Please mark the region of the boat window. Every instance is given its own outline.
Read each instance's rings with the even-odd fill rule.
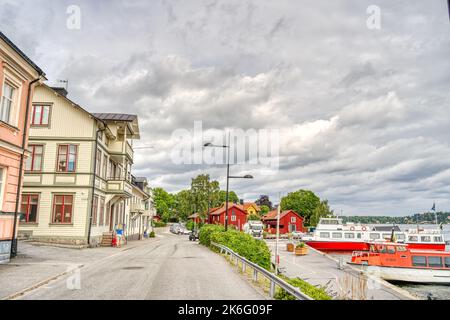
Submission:
[[[415,266],[426,267],[427,265],[426,257],[424,256],[412,256],[412,265]]]
[[[442,242],[442,237],[438,236],[435,236],[434,238],[434,242]]]
[[[424,242],[431,242],[431,237],[429,236],[421,236],[421,241]]]
[[[330,233],[328,232],[321,232],[320,235],[321,238],[330,238]]]
[[[361,239],[361,233],[357,233],[357,238],[360,239]]]
[[[405,235],[403,234],[396,234],[397,239],[400,240],[405,240]]]
[[[396,251],[394,246],[387,246],[387,252],[390,254],[395,254]]]
[[[442,258],[440,257],[433,256],[429,256],[428,259],[428,265],[431,267],[435,267],[440,268],[444,265],[442,263]]]
[[[337,232],[333,232],[332,234],[332,238],[342,238],[342,233]]]
[[[450,257],[445,257],[445,266],[446,268],[450,268]]]
[[[407,250],[407,248],[403,246],[397,246],[397,251],[400,252],[406,252]]]
[[[370,239],[375,240],[380,239],[380,234],[376,233],[371,233],[370,235]]]
[[[391,238],[391,234],[385,233],[382,234],[383,239],[390,239]]]
[[[355,237],[354,233],[345,233],[344,235],[346,239],[354,239]]]
[[[416,236],[409,236],[408,239],[408,241],[413,242],[417,242],[418,241],[418,237]]]

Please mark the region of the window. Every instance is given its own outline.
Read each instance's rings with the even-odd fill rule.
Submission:
[[[102,226],[104,225],[104,216],[105,202],[105,198],[101,197],[100,199],[99,218],[99,225]]]
[[[102,176],[105,180],[107,177],[107,172],[108,162],[108,158],[106,154],[103,157],[103,161],[102,165],[103,165],[102,172]]]
[[[67,224],[72,223],[73,209],[73,195],[54,195],[53,213],[53,217],[52,222],[54,223]]]
[[[11,113],[13,106],[13,101],[15,88],[14,88],[6,82],[3,87],[0,108],[0,120],[7,123],[11,124]]]
[[[355,237],[354,233],[345,233],[344,236],[346,239],[354,239]]]
[[[376,233],[371,233],[370,235],[370,239],[373,240],[381,239],[380,238],[380,234]]]
[[[383,239],[387,240],[391,239],[391,234],[389,233],[383,233],[382,235]]]
[[[57,170],[59,172],[75,172],[76,166],[77,150],[77,146],[75,145],[59,145],[58,151]]]
[[[41,171],[42,169],[43,150],[43,146],[41,145],[29,145],[28,150],[30,153],[30,157],[27,159],[26,163],[25,168],[26,171]]]
[[[450,257],[445,257],[445,266],[446,268],[450,268]]]
[[[442,239],[443,238],[439,236],[435,236],[434,238],[434,242],[439,242],[437,243],[443,242]]]
[[[101,166],[102,154],[101,150],[97,149],[96,156],[96,165],[95,172],[97,176],[100,176],[101,170]]]
[[[409,236],[408,238],[408,242],[417,242],[418,241],[418,237],[416,236]]]
[[[427,265],[427,260],[425,256],[412,256],[412,264],[413,266],[426,267]]]
[[[33,194],[23,194],[22,196],[21,207],[21,213],[22,213],[20,221],[23,222],[29,223],[33,223],[37,222],[37,213],[38,209],[39,195]]]
[[[400,233],[399,234],[395,234],[395,235],[398,241],[399,240],[405,240],[405,235]]]
[[[361,239],[361,235],[362,237],[361,233],[357,233],[357,238],[360,239]]]
[[[395,254],[396,250],[394,246],[387,246],[387,252],[390,254]]]
[[[97,225],[97,219],[98,207],[99,197],[96,195],[95,195],[93,200],[92,215],[92,225]]]
[[[291,223],[296,223],[296,217],[291,217]]]
[[[442,268],[443,266],[442,259],[441,257],[429,256],[428,259],[428,263],[429,267]]]
[[[421,236],[421,242],[431,242],[431,236]]]
[[[47,106],[34,105],[32,109],[31,125],[34,126],[48,126],[49,122],[49,116],[50,108],[51,107]]]
[[[320,232],[320,237],[323,238],[330,238],[330,233],[328,232]]]
[[[333,232],[332,234],[332,238],[342,238],[342,233],[337,232]]]

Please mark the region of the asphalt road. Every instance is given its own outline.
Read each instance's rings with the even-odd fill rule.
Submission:
[[[98,259],[88,259],[83,261],[82,267],[34,289],[17,298],[22,299],[112,299],[116,300],[131,299],[179,299],[250,300],[265,299],[262,295],[240,276],[231,265],[227,263],[223,257],[196,243],[188,241],[187,236],[177,236],[164,231],[157,238],[142,245],[131,246],[122,251],[118,251]]]

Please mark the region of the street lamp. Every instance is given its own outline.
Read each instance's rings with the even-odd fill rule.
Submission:
[[[204,146],[205,147],[227,148],[227,170],[226,189],[226,193],[225,214],[225,231],[227,231],[228,227],[228,213],[229,191],[229,179],[253,179],[253,175],[237,176],[230,176],[229,172],[230,164],[230,135],[229,133],[228,141],[228,145],[215,145],[211,143],[205,143]]]

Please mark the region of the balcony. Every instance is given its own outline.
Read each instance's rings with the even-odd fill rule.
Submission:
[[[110,142],[108,149],[112,156],[116,161],[120,162],[122,161],[122,157],[125,156],[130,160],[132,161],[134,156],[134,152],[132,147],[128,141],[120,140],[115,140],[117,141]]]
[[[131,212],[140,213],[144,213],[146,210],[144,204],[140,203],[131,203],[130,210]]]
[[[112,178],[108,179],[107,184],[106,193],[112,194],[121,195],[128,197],[132,197],[132,188],[131,183],[123,179],[115,179]]]

